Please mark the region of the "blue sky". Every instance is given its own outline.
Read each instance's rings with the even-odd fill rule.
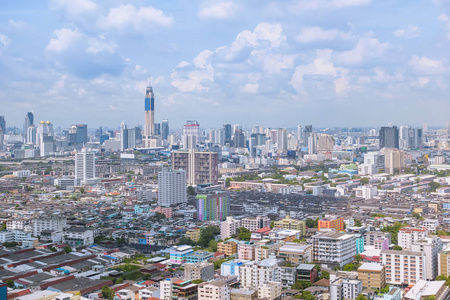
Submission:
[[[167,1],[65,0],[35,1],[16,0],[0,2],[0,115],[4,115],[9,126],[22,126],[25,112],[34,110],[36,120],[48,120],[63,127],[76,123],[87,123],[91,128],[101,125],[117,127],[123,119],[130,125],[142,124],[145,87],[150,77],[155,91],[157,121],[168,118],[172,128],[180,127],[186,120],[197,119],[203,127],[218,127],[225,123],[279,127],[292,127],[298,124],[313,124],[317,127],[336,126],[380,126],[388,123],[421,126],[424,122],[442,127],[450,118],[449,92],[450,0],[271,0],[173,0]]]

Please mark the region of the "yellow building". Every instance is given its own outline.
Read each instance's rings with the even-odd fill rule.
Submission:
[[[450,249],[447,248],[439,254],[438,259],[438,274],[441,275],[449,276],[450,274]]]
[[[432,201],[433,202],[429,202],[428,205],[429,208],[434,210],[434,212],[439,212],[440,208],[440,203]]]
[[[237,243],[235,242],[230,241],[226,241],[224,242],[218,243],[217,247],[217,251],[223,253],[228,256],[230,256],[237,253],[238,249]]]
[[[287,215],[284,219],[280,220],[274,222],[274,228],[281,228],[291,230],[296,230],[300,231],[300,236],[305,236],[306,234],[306,222],[304,221],[297,220],[289,218],[291,217]]]
[[[363,288],[373,289],[374,290],[378,289],[379,290],[385,287],[386,283],[385,271],[385,267],[383,265],[376,263],[363,263],[358,269],[358,279],[362,281]]]
[[[194,228],[196,229],[191,229],[187,231],[185,236],[193,241],[198,242],[198,241],[200,238],[201,232],[201,228]]]

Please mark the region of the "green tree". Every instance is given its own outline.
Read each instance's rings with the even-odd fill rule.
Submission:
[[[293,284],[292,289],[301,290],[305,289],[311,286],[312,284],[310,282],[306,281],[296,281],[294,285]]]
[[[360,178],[360,184],[365,185],[365,184],[369,184],[369,178],[365,177],[364,178]]]
[[[226,178],[225,182],[225,186],[228,187],[229,187],[231,182],[231,178],[229,177],[227,178]]]
[[[7,281],[6,279],[4,283],[8,286],[6,287],[13,288],[14,288],[15,285],[13,280],[8,279]]]
[[[108,299],[112,300],[115,294],[114,290],[113,290],[109,287],[105,285],[105,286],[102,287],[102,297]]]
[[[83,194],[85,193],[85,188],[83,187],[80,188],[80,193]]]
[[[116,280],[115,284],[120,284],[124,282],[124,279],[120,277],[121,278],[119,278]]]
[[[238,237],[241,240],[250,241],[251,236],[251,232],[246,228],[245,227],[241,227],[237,229]]]
[[[422,216],[418,213],[414,212],[412,215],[412,217],[417,218],[415,219],[420,219],[421,217]]]
[[[155,219],[160,220],[164,220],[166,218],[165,214],[158,212],[156,212],[154,216]]]
[[[187,189],[187,194],[193,196],[195,195],[195,190],[193,186],[188,186]]]
[[[66,246],[65,248],[64,246],[64,251],[65,253],[69,253],[72,252],[72,248],[68,246]]]
[[[319,279],[330,279],[330,273],[326,271],[322,271],[320,276]]]
[[[317,228],[318,226],[318,217],[316,220],[310,219],[312,218],[307,218],[306,221],[306,226],[309,228]]]
[[[3,223],[0,229],[0,231],[6,230],[7,224],[5,223]]]
[[[53,252],[57,252],[57,249],[53,246],[50,248],[48,249]]]
[[[358,254],[354,256],[354,261],[359,264],[360,263],[362,262],[362,258],[360,254]]]
[[[187,245],[194,246],[197,244],[194,241],[189,238],[188,238],[184,236],[182,237],[178,240],[177,246],[178,245]]]
[[[389,292],[389,285],[386,285],[384,288],[380,289],[380,292],[384,294]]]
[[[436,182],[432,181],[429,184],[430,188],[432,192],[436,192],[436,191],[440,186],[440,184]]]
[[[14,247],[18,245],[18,243],[16,242],[5,242],[4,244],[3,242],[3,246],[7,248]]]
[[[432,295],[428,296],[422,299],[425,300],[435,300],[436,299],[435,295]]]
[[[216,252],[217,250],[218,243],[214,240],[210,240],[210,242],[208,244],[208,251],[212,252]]]
[[[276,222],[272,221],[271,220],[270,227],[272,230],[274,227],[274,223]]]
[[[195,279],[191,281],[193,282],[191,283],[198,284],[205,282],[201,279]]]
[[[317,298],[309,291],[303,291],[301,295],[300,294],[300,299],[310,300],[314,300]]]
[[[395,245],[393,248],[393,250],[403,250],[402,247],[398,246],[399,245]]]
[[[449,279],[447,277],[447,276],[440,274],[442,275],[438,275],[435,279],[437,281],[441,281]]]
[[[198,244],[204,248],[208,247],[211,240],[214,240],[215,236],[216,235],[220,234],[220,229],[216,226],[209,226],[203,230],[202,231],[199,239]]]
[[[357,296],[359,297],[356,298],[356,300],[370,300],[368,298],[361,294]]]
[[[398,233],[399,229],[400,229],[406,225],[404,223],[396,222],[391,226],[387,226],[383,227],[381,231],[384,232],[390,232],[391,234],[391,241],[393,244],[397,244],[398,240]]]
[[[355,218],[354,223],[356,227],[361,227],[362,225],[361,220],[357,219],[356,220]]]

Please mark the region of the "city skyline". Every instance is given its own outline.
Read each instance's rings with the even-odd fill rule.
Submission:
[[[450,112],[447,103],[449,63],[445,56],[449,49],[450,15],[446,1],[421,2],[353,0],[291,1],[268,2],[263,5],[256,1],[179,1],[175,3],[135,1],[78,1],[76,7],[71,1],[53,0],[46,2],[13,1],[1,4],[0,25],[0,65],[5,75],[0,82],[0,106],[8,124],[22,129],[24,114],[33,110],[37,120],[49,121],[65,128],[73,124],[89,124],[91,129],[103,125],[114,127],[124,120],[128,125],[143,124],[142,101],[147,83],[151,77],[157,109],[154,121],[169,120],[172,128],[180,128],[188,120],[196,119],[204,127],[218,128],[224,123],[240,124],[247,128],[257,124],[268,127],[294,127],[298,124],[313,124],[318,127],[380,127],[388,124],[408,124],[420,128],[424,122],[432,126],[445,126]]]

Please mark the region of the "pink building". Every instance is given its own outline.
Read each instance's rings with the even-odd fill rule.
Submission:
[[[158,206],[153,210],[151,210],[149,211],[157,213],[156,212],[164,214],[166,217],[167,218],[169,219],[173,217],[173,212],[171,207],[164,207]]]
[[[247,242],[245,243],[239,243],[238,246],[238,259],[247,260],[254,260],[255,258],[255,249],[256,245],[252,243]]]
[[[270,227],[271,220],[267,217],[258,216],[255,218],[245,218],[241,220],[241,227],[244,227],[253,232],[253,231],[257,231],[255,230],[266,227]]]
[[[231,235],[236,234],[236,230],[240,227],[241,227],[241,223],[240,220],[235,220],[232,216],[228,216],[226,219],[226,221],[221,222],[220,228],[221,230],[221,239],[225,240],[227,238],[231,237]]]
[[[388,250],[389,248],[389,239],[387,238],[381,238],[374,241],[374,245],[375,249],[382,250]]]

